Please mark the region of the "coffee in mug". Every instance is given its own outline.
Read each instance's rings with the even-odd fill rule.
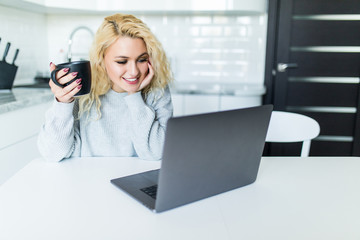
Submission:
[[[83,61],[77,61],[58,64],[56,67],[56,69],[51,72],[51,78],[54,83],[58,86],[63,87],[61,88],[65,87],[73,82],[77,79],[81,78],[82,79],[81,83],[82,87],[79,92],[74,95],[77,96],[81,96],[90,93],[91,85],[91,70],[90,61],[85,60]],[[56,79],[56,73],[62,69],[64,69],[65,68],[69,68],[68,74],[72,72],[78,72],[77,77],[76,77],[72,80],[64,84],[60,84]]]

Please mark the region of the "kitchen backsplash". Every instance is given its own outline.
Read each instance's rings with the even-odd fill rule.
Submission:
[[[5,47],[7,42],[12,43],[6,59],[7,62],[12,63],[17,48],[20,50],[16,61],[15,60],[15,65],[19,66],[16,76],[14,84],[20,84],[32,81],[37,72],[42,69],[46,69],[48,58],[48,52],[47,48],[48,44],[47,37],[47,24],[46,26],[47,17],[43,14],[39,14],[11,8],[0,6],[0,36],[1,40],[0,45],[0,61],[2,60]]]
[[[262,84],[264,75],[267,18],[266,14],[250,16],[224,15],[167,14],[157,15],[152,14],[146,15],[135,15],[145,21],[162,43],[170,60],[177,81],[183,82],[252,83]],[[0,7],[0,25],[2,41],[0,51],[4,48],[4,42],[9,41],[13,42],[14,47],[21,48],[17,63],[20,67],[15,83],[34,75],[36,71],[47,71],[48,62],[52,61],[56,63],[67,61],[68,43],[70,35],[74,29],[80,26],[85,26],[89,28],[95,33],[105,15],[81,15],[77,16],[73,14],[64,15],[60,14],[54,14],[46,15],[26,12]],[[72,45],[73,60],[86,57],[90,43],[91,34],[84,30],[80,30],[74,34]],[[15,49],[9,52],[9,60]]]

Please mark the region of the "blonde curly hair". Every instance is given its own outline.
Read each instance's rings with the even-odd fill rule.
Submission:
[[[112,86],[112,82],[107,74],[104,61],[104,56],[106,51],[118,38],[123,37],[139,38],[144,41],[149,55],[152,60],[151,64],[154,70],[154,76],[149,85],[142,90],[142,92],[145,97],[151,92],[159,89],[161,93],[169,83],[172,82],[173,78],[169,62],[163,49],[161,44],[147,26],[147,25],[133,15],[115,14],[105,18],[96,33],[94,41],[90,50],[90,57],[92,76],[92,84],[90,94],[79,97],[79,117],[86,112],[90,112],[91,106],[95,103],[98,115],[98,119],[101,118],[101,113],[100,109],[101,105],[100,96],[106,94]]]

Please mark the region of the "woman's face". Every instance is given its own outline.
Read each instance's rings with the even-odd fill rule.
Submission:
[[[148,72],[148,61],[149,57],[144,41],[139,38],[121,37],[106,50],[104,59],[106,70],[109,77],[113,83],[112,89],[117,92],[136,92],[139,87],[141,83],[144,79]]]

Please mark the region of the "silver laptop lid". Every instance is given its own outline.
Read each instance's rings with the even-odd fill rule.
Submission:
[[[189,116],[172,118],[168,122],[166,134],[162,165],[160,170],[156,202],[155,207],[157,213],[237,188],[253,183],[256,179],[265,141],[273,105],[265,105],[257,107]]]

